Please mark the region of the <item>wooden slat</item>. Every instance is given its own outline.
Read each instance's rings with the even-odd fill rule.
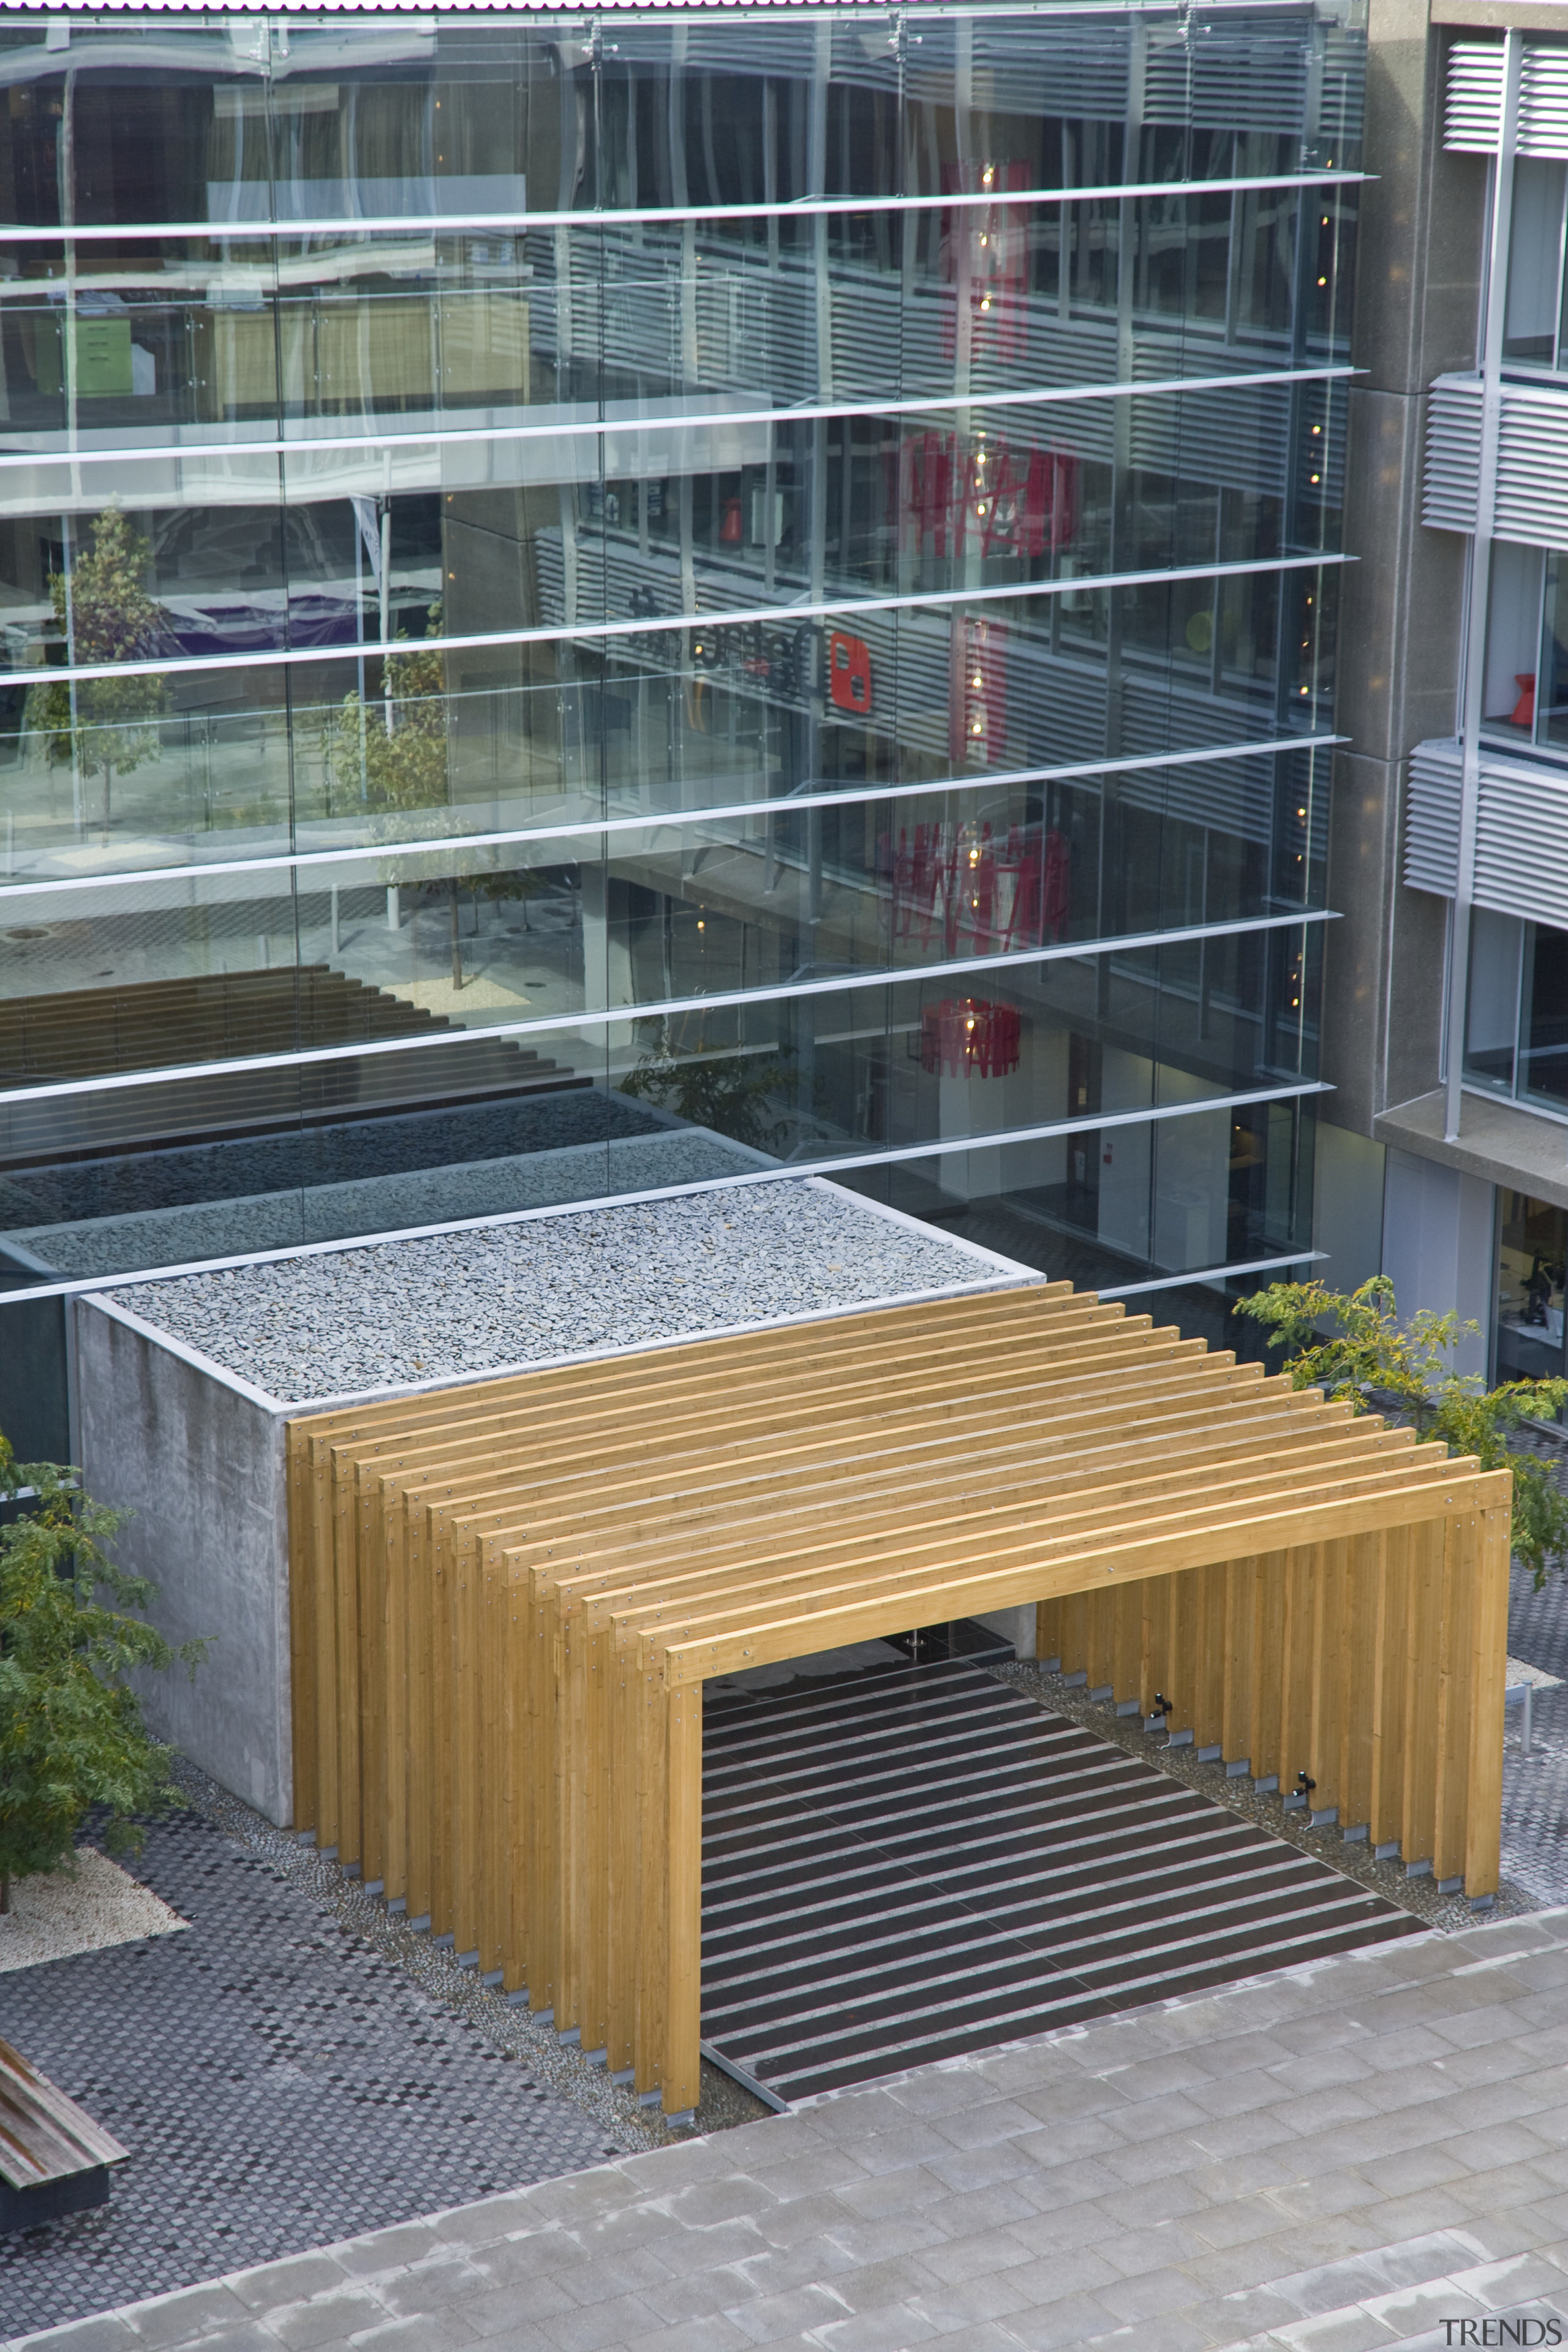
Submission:
[[[0,2040],[0,2180],[15,2189],[26,2189],[86,2170],[125,2161],[128,2151],[13,2047]]]
[[[1289,1786],[1305,1763],[1323,1803],[1398,1834],[1405,1853],[1495,1884],[1509,1481],[1156,1327],[1053,1285],[716,1340],[298,1420],[288,1432],[298,1792],[325,1843],[357,1840],[366,1865],[531,2001],[675,2108],[696,2101],[700,1848],[700,1689],[706,1677],[955,1616],[1035,1603],[1041,1649],[1121,1701],[1172,1697],[1172,1727]]]
[[[1371,1790],[1369,1801],[1369,1835],[1374,1847],[1397,1844],[1404,1832],[1406,1759],[1406,1701],[1411,1636],[1413,1549],[1417,1530],[1406,1528],[1383,1530],[1380,1539],[1382,1557],[1376,1611],[1375,1675],[1372,1695],[1373,1716],[1370,1744]]]
[[[1468,1765],[1468,1787],[1463,1871],[1466,1893],[1473,1899],[1496,1892],[1500,1873],[1500,1832],[1511,1511],[1496,1503],[1483,1514],[1483,1538],[1477,1564],[1476,1599],[1470,1631],[1473,1663]]]

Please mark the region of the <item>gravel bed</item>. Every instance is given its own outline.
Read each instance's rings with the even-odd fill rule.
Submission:
[[[66,1224],[13,1230],[11,1236],[62,1275],[90,1275],[232,1255],[354,1235],[554,1205],[595,1197],[708,1181],[772,1165],[743,1147],[702,1129],[665,1131],[426,1170]]]
[[[79,1848],[68,1864],[58,1871],[24,1877],[12,1885],[9,1912],[0,1916],[0,1972],[9,1972],[79,1953],[91,1952],[149,1937],[181,1932],[188,1925],[155,1894],[101,1851],[87,1844]]]
[[[1005,1278],[1005,1270],[925,1229],[900,1224],[831,1184],[792,1181],[574,1213],[423,1239],[390,1242],[139,1286],[122,1297],[133,1312],[281,1400],[303,1402],[377,1387],[456,1377],[574,1353]],[[689,1132],[669,1139],[683,1147],[698,1140]]]

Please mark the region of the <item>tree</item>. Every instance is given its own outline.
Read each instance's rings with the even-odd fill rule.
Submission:
[[[620,1081],[621,1092],[669,1105],[679,1117],[761,1150],[776,1146],[787,1131],[787,1119],[764,1118],[766,1099],[793,1076],[786,1061],[708,1049],[700,1037],[695,1052],[678,1055],[665,1039],[655,1051],[645,1053],[636,1068]]]
[[[438,603],[429,609],[425,643],[385,656],[386,696],[368,704],[357,690],[350,689],[325,728],[324,751],[334,794],[387,811],[406,811],[442,805],[448,798],[447,759],[448,709],[443,655],[435,643],[442,634],[442,608]]]
[[[1511,1549],[1531,1570],[1537,1590],[1545,1584],[1548,1564],[1568,1552],[1568,1504],[1550,1464],[1509,1444],[1526,1421],[1554,1418],[1568,1402],[1568,1378],[1513,1381],[1488,1390],[1479,1376],[1456,1374],[1449,1359],[1461,1338],[1477,1332],[1478,1325],[1423,1309],[1403,1322],[1398,1316],[1394,1285],[1380,1275],[1350,1294],[1333,1293],[1319,1282],[1274,1284],[1238,1302],[1234,1311],[1269,1328],[1269,1345],[1288,1351],[1284,1367],[1294,1388],[1320,1387],[1331,1399],[1347,1400],[1361,1412],[1377,1394],[1392,1398],[1422,1435],[1444,1442],[1451,1454],[1476,1457],[1483,1469],[1510,1468],[1513,1473]]]
[[[153,550],[112,504],[93,520],[89,544],[66,571],[48,575],[49,600],[69,658],[79,665],[140,661],[156,657],[161,632],[161,609],[145,586]],[[28,724],[43,735],[51,764],[78,764],[84,778],[132,772],[159,750],[158,722],[167,709],[166,683],[159,675],[145,675],[46,684],[33,690]]]
[[[140,1851],[142,1819],[182,1801],[168,1774],[173,1751],[150,1738],[127,1675],[136,1669],[167,1669],[178,1657],[194,1673],[208,1644],[198,1640],[173,1648],[154,1628],[129,1612],[143,1609],[156,1597],[153,1584],[116,1569],[101,1549],[124,1519],[82,1496],[70,1472],[52,1464],[17,1465],[8,1443],[0,1435],[0,1496],[15,1500],[31,1487],[23,1516],[0,1530],[0,1913],[8,1910],[11,1880],[58,1868],[69,1858],[83,1819],[95,1808],[108,1811],[103,1842],[112,1853]]]

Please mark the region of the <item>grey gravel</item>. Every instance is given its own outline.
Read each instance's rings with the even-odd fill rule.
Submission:
[[[898,1296],[1040,1278],[876,1209],[822,1180],[795,1180],[561,1214],[416,1240],[394,1241],[149,1283],[118,1295],[137,1314],[279,1400],[303,1402],[380,1387],[426,1382],[587,1351],[839,1308]]]

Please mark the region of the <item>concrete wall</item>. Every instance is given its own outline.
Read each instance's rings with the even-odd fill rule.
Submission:
[[[215,1637],[208,1661],[190,1681],[181,1668],[145,1679],[144,1713],[153,1730],[280,1827],[292,1822],[292,1800],[286,1500],[282,1419],[275,1409],[164,1341],[106,1299],[75,1301],[80,1411],[80,1462],[89,1492],[101,1503],[135,1513],[115,1547],[120,1562],[161,1589],[151,1618],[174,1643],[199,1634]]]
[[[982,1615],[974,1621],[1013,1643],[1016,1656],[1021,1659],[1036,1657],[1037,1649],[1037,1611],[1036,1604],[1026,1604],[1016,1608]]]
[[[1425,1307],[1437,1313],[1457,1311],[1461,1320],[1477,1322],[1479,1333],[1462,1341],[1451,1360],[1456,1371],[1486,1374],[1494,1281],[1495,1188],[1478,1178],[1394,1148],[1387,1150],[1383,1270],[1392,1277],[1402,1318]]]

